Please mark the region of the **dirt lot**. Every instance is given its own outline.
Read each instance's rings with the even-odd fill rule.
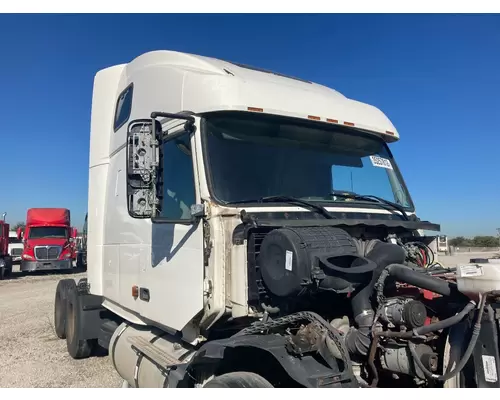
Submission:
[[[61,279],[71,277],[79,279],[85,274],[60,275],[40,274],[28,276],[15,271],[12,279],[0,281],[0,387],[120,387],[121,381],[111,364],[109,357],[92,358],[84,360],[74,360],[66,353],[66,341],[58,339],[54,332],[53,317],[53,306],[56,284]]]

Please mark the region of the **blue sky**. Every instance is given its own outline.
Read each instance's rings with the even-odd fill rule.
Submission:
[[[489,15],[150,15],[0,15],[0,74],[2,81],[0,108],[4,126],[1,136],[2,194],[0,201],[0,211],[7,211],[10,223],[23,220],[28,207],[67,207],[71,209],[74,224],[80,227],[86,211],[88,147],[92,83],[95,72],[110,65],[127,62],[144,52],[157,49],[169,49],[211,56],[267,68],[308,79],[331,87],[354,99],[372,104],[382,109],[398,128],[402,139],[392,147],[421,218],[441,223],[443,232],[450,235],[494,234],[500,225],[500,16]]]

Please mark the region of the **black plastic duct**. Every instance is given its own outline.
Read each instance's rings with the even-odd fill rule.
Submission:
[[[373,321],[374,315],[370,299],[379,276],[386,267],[392,264],[399,264],[405,261],[406,255],[403,248],[394,244],[383,242],[377,242],[371,250],[366,256],[366,258],[376,263],[377,267],[374,272],[371,281],[354,295],[352,299],[352,308],[354,317],[358,328],[350,330],[346,338],[346,344],[351,354],[356,354],[366,356],[369,350],[371,342],[370,334]]]

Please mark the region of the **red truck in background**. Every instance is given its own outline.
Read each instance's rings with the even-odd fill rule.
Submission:
[[[32,208],[27,211],[26,225],[23,232],[20,228],[17,232],[18,238],[23,238],[24,249],[23,249],[20,271],[52,270],[72,269],[75,256],[75,245],[76,229],[71,227],[70,210],[63,208]]]
[[[12,257],[8,254],[9,234],[9,225],[5,221],[5,217],[6,213],[4,213],[0,222],[0,280],[10,275],[12,271]]]

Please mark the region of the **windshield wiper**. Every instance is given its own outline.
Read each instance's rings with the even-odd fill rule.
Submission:
[[[334,219],[335,217],[330,214],[323,206],[294,197],[282,195],[277,195],[273,196],[269,196],[263,197],[257,199],[253,199],[241,200],[232,202],[228,202],[225,204],[233,204],[256,203],[263,203],[280,202],[294,204],[298,204],[309,208],[309,209],[318,213],[325,217],[327,219]]]
[[[409,218],[404,209],[405,208],[400,205],[380,197],[373,195],[363,195],[351,192],[345,191],[333,191],[331,194],[332,196],[344,198],[350,198],[356,200],[363,200],[385,204],[400,212],[405,220],[409,222]]]

